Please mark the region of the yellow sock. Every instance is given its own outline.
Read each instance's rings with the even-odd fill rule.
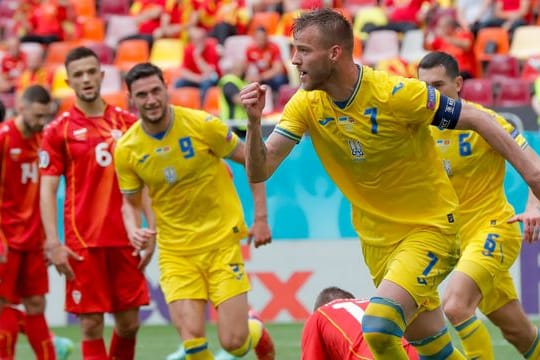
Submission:
[[[419,360],[465,360],[466,358],[455,348],[451,342],[451,339],[446,327],[435,335],[418,341],[411,341],[410,343],[415,347],[419,354]]]
[[[474,315],[471,318],[455,326],[456,329],[462,344],[465,356],[469,359],[488,360],[494,360],[494,355],[491,340],[487,329],[483,323]]]
[[[389,360],[406,360],[408,357],[401,342],[406,323],[404,315],[400,305],[389,299],[378,297],[371,298],[362,320],[362,328],[364,333],[364,337],[371,351],[376,359]]]
[[[262,322],[258,320],[253,318],[249,318],[248,321],[248,327],[250,336],[252,340],[252,347],[255,348],[258,344],[262,336],[263,330],[263,326],[264,326]]]
[[[184,341],[184,346],[186,353],[186,360],[213,360],[214,358],[212,354],[208,348],[208,344],[206,338],[195,338]]]
[[[528,359],[535,360],[540,359],[540,337],[539,330],[537,327],[537,335],[531,347],[527,352],[523,354],[526,359]]]

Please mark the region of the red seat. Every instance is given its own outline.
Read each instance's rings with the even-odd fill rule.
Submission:
[[[487,107],[492,106],[494,102],[493,85],[492,81],[488,79],[466,79],[461,90],[460,97],[464,99],[469,101],[474,102]]]
[[[114,50],[110,47],[104,43],[100,42],[87,42],[89,43],[84,43],[84,45],[95,52],[99,59],[100,63],[105,64],[113,64],[114,60]]]
[[[123,16],[128,15],[129,11],[130,4],[130,0],[99,0],[99,13],[101,18],[107,21],[110,16],[114,15],[118,15]]]
[[[540,56],[535,56],[528,58],[525,62],[522,69],[521,78],[529,82],[529,83],[533,83],[540,75]]]
[[[500,80],[507,78],[516,78],[520,77],[520,65],[518,59],[508,55],[496,55],[492,57],[487,66],[486,72],[484,77],[488,78],[495,82],[500,82]]]
[[[499,91],[495,99],[495,105],[504,107],[525,106],[529,106],[531,102],[531,91],[530,84],[526,81],[520,78],[509,78],[501,81]]]

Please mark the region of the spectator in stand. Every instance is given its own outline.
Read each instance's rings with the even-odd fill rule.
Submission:
[[[132,4],[129,11],[129,15],[134,17],[138,25],[138,33],[127,37],[121,40],[134,39],[142,39],[148,42],[150,49],[153,45],[154,33],[160,26],[160,22],[161,16],[164,11],[165,5],[164,0],[135,0]]]
[[[197,9],[197,25],[207,30],[209,35],[217,39],[219,44],[223,45],[227,37],[238,34],[242,34],[246,32],[247,27],[249,20],[248,12],[246,7],[245,0],[201,0]]]
[[[52,83],[53,78],[53,74],[51,70],[44,66],[44,57],[29,57],[27,60],[27,67],[22,73],[19,77],[16,86],[16,93],[18,94],[25,89],[32,85],[40,85],[44,87],[48,90],[50,90]]]
[[[180,78],[175,83],[175,88],[188,87],[196,87],[200,89],[201,103],[203,103],[207,92],[211,87],[216,86],[220,75],[219,64],[219,56],[217,48],[217,40],[207,37],[206,31],[198,26],[189,30],[189,37],[190,41],[186,46],[184,54],[184,61]]]
[[[18,78],[26,68],[27,64],[26,54],[21,51],[19,39],[13,35],[6,40],[6,53],[1,61],[0,68],[0,92],[4,93],[6,92],[11,93],[15,91],[16,82]]]
[[[426,48],[435,51],[443,51],[455,58],[458,63],[460,71],[460,75],[465,79],[473,78],[476,73],[476,68],[473,49],[474,41],[474,36],[471,32],[461,28],[451,15],[443,15],[438,21],[433,34],[428,34],[426,41]]]
[[[221,120],[226,121],[232,120],[237,121],[232,128],[235,133],[241,138],[245,138],[247,121],[247,114],[241,102],[240,95],[240,90],[248,84],[244,81],[245,69],[245,63],[239,62],[232,65],[231,69],[225,75],[221,77],[218,83],[218,86],[220,90],[219,103]]]
[[[534,96],[532,97],[531,104],[532,107],[538,116],[537,121],[540,126],[540,77],[539,77],[535,80],[534,85]]]
[[[278,46],[270,40],[265,27],[258,27],[253,36],[253,43],[249,45],[246,51],[246,59],[248,68],[255,69],[257,71],[249,71],[245,79],[249,82],[259,82],[270,86],[274,94],[277,94],[280,86],[288,83],[288,79],[285,66],[282,59],[280,50]]]
[[[196,8],[196,4],[194,0],[176,0],[172,1],[167,1],[163,12],[160,18],[160,24],[158,28],[153,31],[153,39],[166,38],[179,38],[183,40],[187,40],[187,30],[195,25],[197,20]]]
[[[457,0],[456,4],[457,16],[457,20],[463,30],[471,31],[475,35],[477,33],[481,23],[485,22],[492,16],[492,0]]]
[[[432,0],[405,0],[401,1],[397,0],[382,0],[381,4],[386,13],[388,20],[388,24],[383,26],[375,26],[371,28],[365,28],[364,31],[369,32],[375,30],[391,30],[402,33],[411,30],[419,28],[424,23],[429,12],[438,6],[436,1]]]
[[[530,0],[495,0],[493,17],[481,24],[481,27],[501,27],[508,31],[511,37],[517,27],[527,24],[529,19],[531,16],[531,11]]]
[[[47,45],[56,41],[62,41],[74,35],[75,29],[75,12],[69,0],[42,0],[29,5],[26,18],[21,18],[20,30],[25,34],[21,38],[21,42],[36,42]]]

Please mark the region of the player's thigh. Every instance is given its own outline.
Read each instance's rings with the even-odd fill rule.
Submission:
[[[485,299],[494,289],[504,285],[494,281],[498,277],[507,282],[508,278],[505,275],[516,260],[521,248],[521,235],[517,224],[508,224],[503,223],[489,228],[482,228],[477,231],[463,234],[463,244],[460,258],[455,270],[464,273],[475,282]],[[513,283],[511,287],[513,290]]]
[[[194,338],[205,337],[205,327],[206,317],[207,301],[199,299],[183,299],[179,300],[174,300],[168,304],[171,320],[177,331],[182,338],[182,339],[186,340]]]
[[[6,263],[0,264],[0,298],[5,299],[5,302],[15,304],[20,302],[20,295],[18,292],[18,288],[17,284],[23,281],[19,281],[19,275],[21,271],[22,260],[23,256],[21,252],[10,248],[9,251]]]
[[[518,296],[513,279],[509,271],[507,271],[498,274],[493,280],[496,285],[492,287],[491,291],[484,296],[478,306],[482,313],[489,315],[508,304],[518,300]]]
[[[21,268],[21,277],[25,280],[18,284],[19,290],[22,297],[28,297],[38,295],[45,295],[48,291],[49,287],[47,266],[43,251],[42,249],[31,251],[27,251],[23,253]]]
[[[208,274],[209,298],[217,309],[224,301],[245,293],[250,290],[249,280],[245,271],[244,265],[244,261],[242,256],[240,244],[235,244],[214,250],[209,258],[208,267],[209,265]]]
[[[220,304],[217,309],[218,313],[218,335],[221,343],[231,343],[232,339],[239,338],[245,338],[248,334],[248,315],[249,307],[247,299],[247,293],[245,292],[238,295],[233,296],[222,302]]]
[[[187,256],[183,256],[167,251],[160,251],[159,256],[160,280],[160,286],[163,292],[166,302],[170,304],[175,301],[182,300],[199,300],[208,301],[208,288],[206,260],[208,253]]]
[[[133,256],[133,248],[129,246],[127,247],[114,247],[108,248],[106,252],[108,268],[108,275],[112,307],[111,311],[115,313],[122,312],[140,307],[149,303],[149,292],[147,283],[143,272],[138,267],[140,256]],[[127,313],[132,315],[132,312]]]
[[[80,261],[73,259],[69,260],[74,273],[74,279],[66,281],[65,307],[68,312],[79,314],[84,313],[96,313],[111,312],[112,308],[110,289],[108,281],[109,274],[107,265],[106,248],[87,248],[73,250],[84,259]]]
[[[449,235],[427,229],[421,229],[410,234],[396,245],[387,247],[375,247],[363,245],[364,257],[376,286],[384,279],[396,284],[407,292],[413,299],[420,310],[434,310],[440,306],[440,300],[437,289],[439,285],[449,273],[457,262],[459,250],[458,239],[457,235]]]

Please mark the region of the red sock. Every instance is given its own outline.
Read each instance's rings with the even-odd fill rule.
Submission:
[[[119,336],[114,330],[111,340],[109,355],[109,360],[132,360],[134,359],[136,339],[135,337],[131,338],[126,338]]]
[[[56,359],[55,351],[50,331],[46,322],[44,314],[30,315],[26,314],[25,319],[25,329],[28,340],[33,349],[37,359]]]
[[[92,340],[82,340],[82,352],[84,360],[107,360],[107,355],[105,346],[104,342],[102,338],[98,339]]]
[[[17,338],[18,332],[18,323],[17,310],[9,306],[4,306],[0,313],[0,359],[4,360],[10,360],[14,358],[15,350],[15,346]]]

